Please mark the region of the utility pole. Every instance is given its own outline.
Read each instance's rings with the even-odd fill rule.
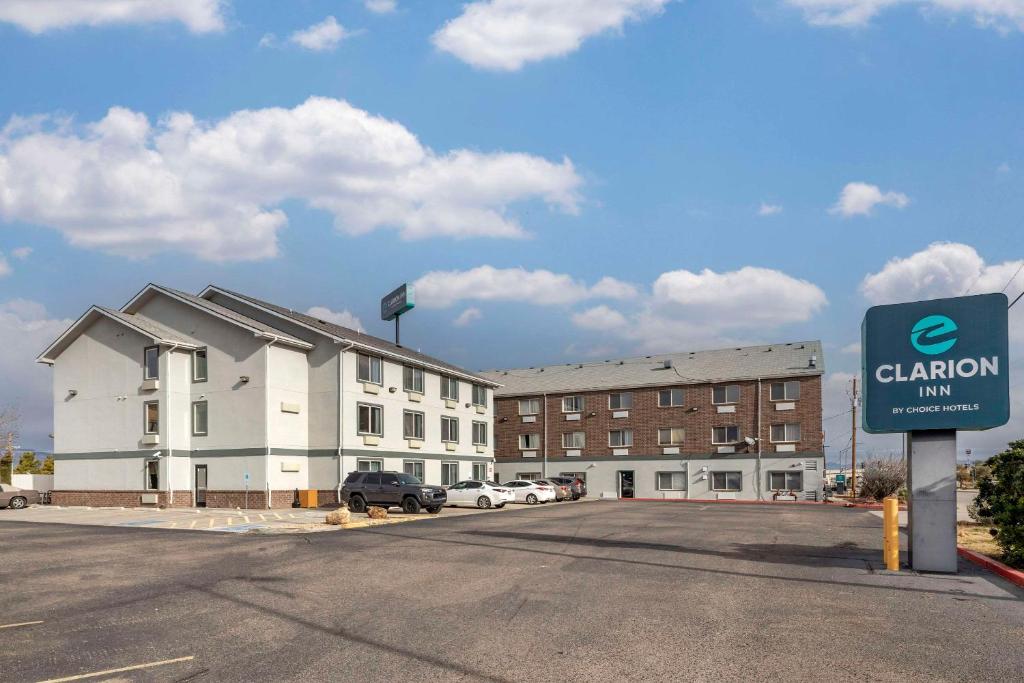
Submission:
[[[853,497],[856,497],[856,485],[857,481],[856,476],[857,475],[856,468],[857,426],[857,379],[855,376],[852,380],[851,409],[851,491]]]

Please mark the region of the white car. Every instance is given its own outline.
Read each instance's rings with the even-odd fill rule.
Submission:
[[[514,495],[507,489],[495,486],[487,482],[476,480],[465,480],[450,486],[447,490],[447,506],[469,506],[484,509],[493,507],[501,509],[510,499],[514,500]]]
[[[514,492],[515,502],[531,504],[546,503],[550,501],[554,501],[556,497],[554,489],[550,486],[526,480],[513,480],[502,485],[510,489]]]

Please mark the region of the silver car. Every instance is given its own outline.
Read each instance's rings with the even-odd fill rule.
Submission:
[[[21,509],[33,504],[39,504],[42,500],[39,492],[35,490],[22,489],[9,484],[0,484],[0,508],[6,507],[12,509]]]

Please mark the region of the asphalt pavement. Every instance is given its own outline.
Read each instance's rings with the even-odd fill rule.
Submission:
[[[169,681],[472,680],[510,681],[623,680],[773,681],[777,680],[1024,681],[1024,592],[965,562],[956,576],[882,572],[880,520],[868,511],[827,507],[601,502],[587,505],[551,505],[496,514],[449,516],[411,524],[305,535],[201,534],[179,530],[0,522],[0,681],[35,681],[110,672],[87,680]]]

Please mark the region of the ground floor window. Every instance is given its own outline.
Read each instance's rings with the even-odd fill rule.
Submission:
[[[712,472],[712,491],[739,492],[742,488],[742,473],[737,471],[735,472]]]
[[[481,481],[486,481],[487,477],[487,463],[473,463],[472,468],[473,475],[473,479]]]
[[[803,490],[803,472],[798,471],[792,472],[782,471],[784,472],[769,472],[769,488],[773,490]]]
[[[145,490],[160,490],[159,477],[159,460],[147,460],[145,466]]]
[[[457,462],[442,462],[441,468],[442,480],[442,485],[451,486],[459,481],[459,467]]]
[[[359,459],[357,462],[357,471],[364,472],[378,472],[383,469],[381,460]]]
[[[415,461],[407,460],[403,462],[403,469],[404,473],[417,477],[422,483],[424,480],[424,461]]]
[[[657,490],[666,491],[682,491],[686,489],[686,472],[657,472],[656,477]]]
[[[521,472],[516,474],[516,479],[523,480],[531,480],[539,479],[542,475],[538,472]]]
[[[585,484],[586,480],[586,472],[561,472],[559,476],[563,477],[572,478],[576,478],[581,479]]]

